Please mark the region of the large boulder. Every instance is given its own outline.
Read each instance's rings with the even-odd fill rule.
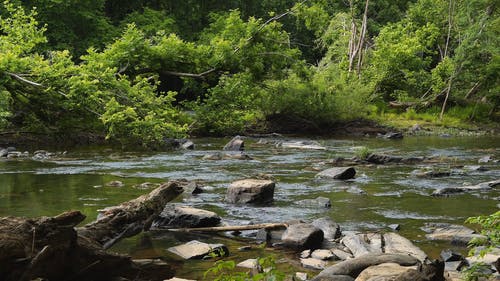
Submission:
[[[274,182],[270,180],[250,179],[246,179],[240,180],[234,182],[228,187],[226,196],[225,198],[226,202],[233,203],[250,203],[263,204],[271,202],[273,199],[275,186]]]
[[[385,263],[378,265],[369,267],[362,271],[360,275],[354,281],[384,281],[397,280],[396,277],[403,273],[404,273],[413,268],[414,267],[408,267],[402,266],[396,263]]]
[[[223,150],[228,151],[243,151],[244,149],[244,142],[243,138],[239,136],[236,136],[228,142],[223,148]]]
[[[200,259],[210,255],[221,256],[225,256],[229,255],[229,251],[228,251],[227,247],[222,244],[209,244],[197,241],[198,240],[194,240],[187,243],[178,246],[167,248],[168,251],[181,257],[184,259]]]
[[[220,223],[221,219],[216,213],[209,211],[190,207],[184,206],[167,205],[157,219],[153,222],[153,226],[159,228],[185,228],[208,227],[216,226]]]
[[[282,237],[282,241],[284,245],[290,247],[298,249],[316,249],[320,247],[323,241],[324,237],[323,231],[311,224],[303,223],[299,223],[297,224],[293,224],[288,226],[287,230],[283,233]]]
[[[328,218],[324,217],[326,218],[321,218],[315,219],[312,223],[314,226],[322,230],[324,234],[324,239],[331,240],[333,240],[341,237],[341,232],[340,225],[332,220],[332,219]]]
[[[427,255],[421,249],[414,245],[411,241],[404,237],[398,234],[394,233],[386,233],[383,235],[384,247],[384,253],[401,254],[407,254],[412,256],[420,260],[420,261],[424,261],[427,257]]]
[[[334,167],[336,168],[331,168],[323,171],[317,174],[316,177],[323,178],[329,178],[334,179],[345,180],[354,178],[356,171],[353,167]]]

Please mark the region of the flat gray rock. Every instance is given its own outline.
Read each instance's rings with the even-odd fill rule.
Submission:
[[[282,238],[283,243],[287,246],[294,248],[314,249],[319,248],[323,241],[324,235],[322,230],[318,228],[311,224],[301,223],[293,224],[288,226],[287,230],[283,233]]]
[[[197,241],[198,240],[194,240],[187,243],[177,246],[168,248],[167,250],[172,253],[177,255],[185,259],[200,259],[212,253],[218,256],[225,256],[229,255],[229,251],[228,251],[227,247],[222,244],[209,244]]]
[[[272,180],[249,179],[245,179],[243,180],[235,181],[228,187],[226,195],[225,200],[230,203],[256,203],[260,204],[267,203],[271,202],[273,200],[275,184]]]
[[[356,174],[356,170],[352,167],[334,167],[336,168],[331,168],[323,171],[317,174],[316,177],[321,178],[328,178],[332,179],[345,180],[354,178]]]

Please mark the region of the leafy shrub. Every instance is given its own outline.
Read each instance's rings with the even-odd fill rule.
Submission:
[[[258,259],[258,266],[260,269],[264,269],[264,272],[251,275],[247,272],[241,272],[235,271],[236,265],[235,261],[231,260],[226,261],[220,260],[215,262],[214,266],[208,269],[204,274],[204,280],[223,281],[281,281],[285,280],[285,274],[277,269],[274,257],[269,256],[267,257]]]

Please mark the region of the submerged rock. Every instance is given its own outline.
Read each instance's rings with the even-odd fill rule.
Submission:
[[[471,239],[476,238],[484,238],[484,236],[478,234],[473,230],[461,225],[456,225],[445,223],[428,223],[421,229],[428,233],[425,237],[430,240],[437,240],[450,241],[452,244],[465,246]]]
[[[240,136],[236,136],[228,142],[223,148],[223,150],[228,151],[243,151],[244,149],[244,141],[242,137]]]
[[[289,225],[285,232],[283,234],[281,238],[285,246],[302,249],[315,249],[320,248],[323,241],[324,235],[322,230],[318,228],[311,224],[302,223],[295,224]]]
[[[326,150],[326,148],[315,141],[287,141],[283,142],[279,142],[275,145],[278,147],[294,149],[300,149],[321,150]]]
[[[321,196],[314,199],[305,199],[295,202],[295,204],[307,207],[317,207],[330,208],[331,206],[331,202],[329,198],[323,197],[322,198]]]
[[[463,186],[455,187],[448,187],[435,190],[432,194],[432,196],[445,196],[471,191],[486,190],[494,188],[498,186],[500,186],[500,180],[495,180],[493,181],[492,181],[480,183],[476,185]]]
[[[403,134],[400,132],[387,132],[386,134],[382,136],[383,138],[388,139],[403,139]]]
[[[271,202],[273,199],[275,186],[274,182],[270,180],[248,179],[244,179],[232,183],[227,190],[227,193],[225,198],[226,202],[233,203],[253,203],[262,204]]]
[[[205,257],[209,255],[220,256],[228,256],[229,254],[227,247],[222,244],[209,244],[197,241],[198,240],[194,240],[187,243],[178,246],[167,248],[168,251],[177,255],[185,259],[200,259]]]
[[[159,228],[185,228],[208,227],[216,226],[220,223],[221,219],[217,214],[213,212],[195,208],[185,206],[181,206],[167,205],[157,219],[153,222],[153,226]]]
[[[123,187],[124,185],[124,183],[118,180],[114,180],[116,181],[111,181],[107,183],[106,182],[106,186],[111,187]]]
[[[356,171],[353,167],[334,167],[336,168],[331,168],[323,171],[317,174],[316,177],[321,178],[330,178],[334,179],[345,180],[354,178]]]

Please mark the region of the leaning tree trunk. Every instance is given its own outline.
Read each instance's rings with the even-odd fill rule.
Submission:
[[[177,182],[170,182],[159,187],[148,194],[115,207],[108,208],[100,219],[81,228],[74,228],[86,218],[80,211],[70,211],[54,217],[45,217],[34,219],[11,217],[0,218],[0,280],[9,281],[24,281],[42,278],[53,281],[62,280],[109,280],[122,278],[122,280],[162,280],[172,277],[173,273],[170,267],[166,263],[155,261],[143,262],[136,262],[127,256],[108,253],[104,251],[105,246],[109,246],[121,239],[139,233],[148,223],[151,218],[160,213],[166,203],[174,198],[182,192],[182,188]]]

